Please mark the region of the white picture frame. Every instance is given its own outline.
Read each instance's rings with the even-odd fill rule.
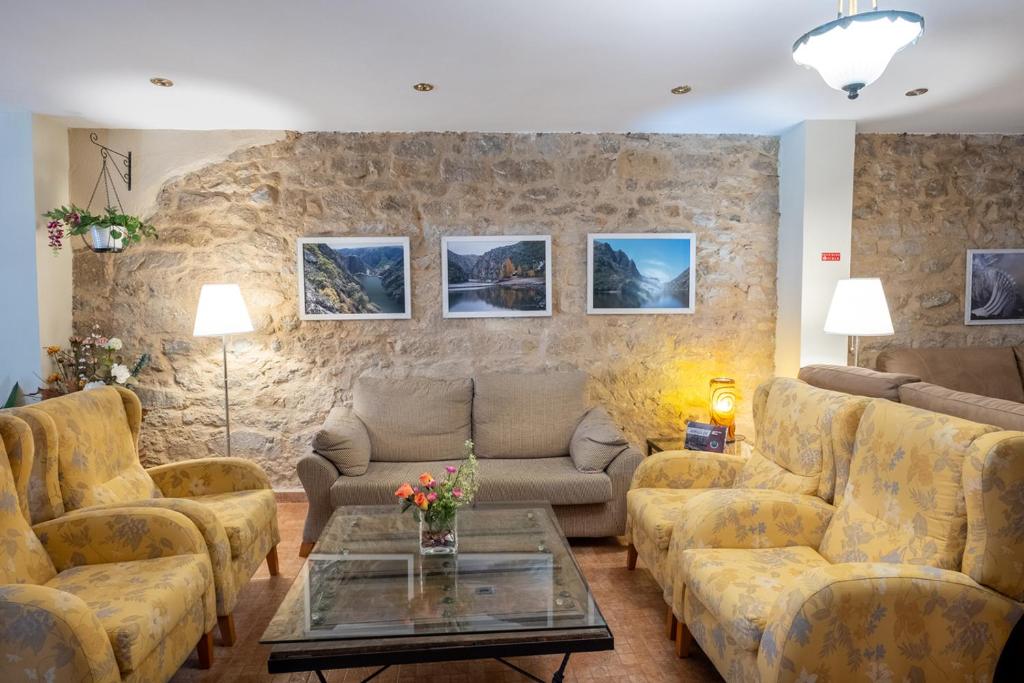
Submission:
[[[1024,248],[1018,249],[967,249],[965,277],[964,325],[1001,325],[1024,324]]]
[[[694,233],[645,232],[641,233],[589,233],[587,237],[587,313],[593,315],[693,314],[695,310],[696,292],[696,237]],[[637,269],[643,280],[634,280],[633,292],[627,293],[617,290],[595,292],[595,243],[607,245],[614,252],[624,252]],[[666,288],[685,274],[687,286],[685,303],[676,295],[668,293]],[[663,249],[659,259],[655,259],[656,241],[682,242],[671,249]],[[663,283],[662,290],[655,292],[655,280]],[[659,305],[678,300],[682,305]],[[624,305],[630,300],[636,301],[636,305]],[[646,269],[641,268],[637,261],[647,265]],[[626,250],[634,246],[633,255]]]
[[[298,238],[296,249],[299,317],[303,320],[371,320],[410,319],[412,314],[411,301],[410,244],[409,237],[340,236],[312,236]],[[400,299],[387,296],[382,283],[386,273],[363,277],[374,277],[379,278],[370,291],[365,288],[369,282],[346,270],[345,274],[359,281],[365,295],[376,308],[387,307],[397,309],[390,311],[370,311],[348,312],[332,311],[326,297],[319,301],[315,299],[310,286],[312,275],[307,278],[304,255],[307,246],[323,245],[334,251],[345,249],[356,251],[365,249],[400,248],[402,256],[403,293]],[[375,262],[373,268],[380,268],[379,262]],[[311,291],[307,301],[307,289]],[[334,263],[335,267],[341,268],[340,264]],[[335,295],[340,295],[335,286]]]
[[[550,317],[552,313],[551,235],[496,235],[492,236],[443,236],[441,243],[441,282],[442,312],[444,318],[473,318]],[[475,259],[485,258],[495,250],[509,248],[524,242],[543,243],[543,284],[533,282],[540,276],[520,274],[519,270],[539,263],[512,263],[513,273],[504,279],[492,280],[465,280],[461,282],[450,282],[456,275],[449,267],[449,249],[458,257],[463,257],[475,264]],[[467,277],[464,271],[458,275],[459,279]],[[511,302],[524,308],[506,305]],[[531,274],[538,270],[532,267]]]

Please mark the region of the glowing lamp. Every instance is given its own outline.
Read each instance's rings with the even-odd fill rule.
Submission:
[[[713,425],[724,426],[728,428],[727,441],[731,442],[735,440],[735,417],[737,398],[736,384],[732,378],[719,377],[710,380],[710,396],[709,400],[710,420]]]

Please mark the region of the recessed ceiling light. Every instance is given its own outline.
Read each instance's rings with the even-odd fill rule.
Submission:
[[[906,92],[905,95],[908,97],[914,97],[923,95],[929,92],[929,88],[916,88]]]
[[[168,88],[174,85],[173,81],[167,78],[159,77],[154,77],[150,79],[150,83],[156,86]]]
[[[433,91],[435,87],[433,84],[425,82],[421,82],[413,85],[413,90],[420,92],[428,92]]]
[[[692,91],[692,87],[689,85],[682,85],[671,88],[671,93],[675,95],[682,95],[690,93]]]

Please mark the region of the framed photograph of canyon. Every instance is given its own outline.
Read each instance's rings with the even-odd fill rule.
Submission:
[[[965,325],[1024,324],[1024,292],[1021,285],[1024,281],[1024,249],[975,249],[967,251],[965,310]]]
[[[590,233],[588,237],[587,269],[588,274],[587,309],[588,314],[693,314],[695,306],[695,236],[691,233],[660,233],[598,234]]]
[[[509,317],[551,316],[552,312],[551,249],[550,236],[459,236],[442,238],[442,294],[443,316],[447,318]]]
[[[300,318],[304,320],[351,320],[406,319],[411,318],[409,237],[304,237],[297,240],[297,266]]]

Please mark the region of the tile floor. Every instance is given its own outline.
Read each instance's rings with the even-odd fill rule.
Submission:
[[[688,660],[677,659],[663,629],[665,605],[658,586],[642,567],[631,573],[625,569],[625,548],[612,540],[573,543],[574,550],[615,638],[615,651],[573,655],[567,670],[566,682],[619,681],[634,683],[665,681],[720,681],[712,665],[699,650]],[[265,563],[242,593],[235,615],[238,642],[231,648],[216,646],[214,668],[202,672],[194,653],[174,678],[174,682],[229,682],[272,681],[276,683],[316,683],[315,674],[288,674],[272,676],[266,673],[267,648],[258,643],[260,637],[303,562],[297,555],[306,507],[304,503],[279,503],[279,523],[283,541],[279,548],[281,575],[270,579]],[[424,680],[434,683],[519,683],[527,679],[489,659],[464,662],[395,666],[374,680],[383,683]],[[557,656],[514,658],[515,664],[547,680],[561,659]],[[357,683],[371,673],[371,669],[354,669],[329,672],[326,678],[332,683]]]

